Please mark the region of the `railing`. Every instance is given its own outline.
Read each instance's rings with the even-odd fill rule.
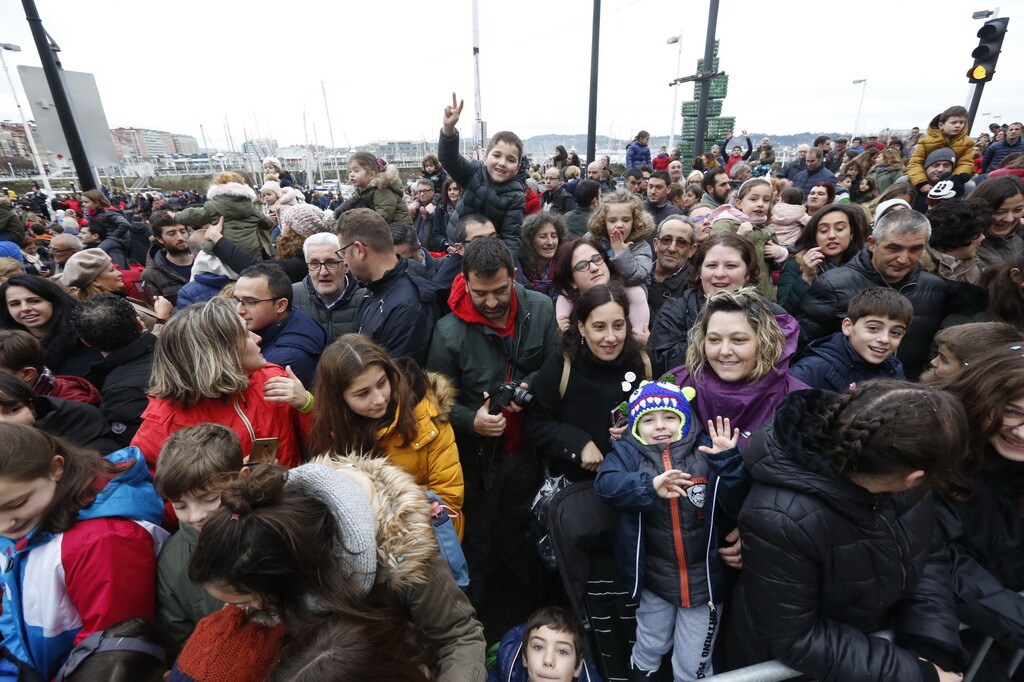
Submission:
[[[778,661],[769,661],[724,673],[718,674],[706,679],[716,682],[783,682],[803,675]],[[974,655],[968,668],[964,675],[963,682],[973,682],[985,658],[989,652],[994,642],[991,637],[986,637]],[[1007,677],[1012,678],[1024,658],[1024,649],[1018,649],[1007,667]],[[892,634],[889,630],[872,635],[891,640]],[[961,630],[966,627],[961,624]]]

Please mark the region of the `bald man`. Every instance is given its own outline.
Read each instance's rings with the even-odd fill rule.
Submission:
[[[53,276],[60,274],[64,266],[70,257],[83,249],[83,243],[77,236],[68,234],[61,233],[56,235],[51,239],[50,246],[50,251],[54,261],[54,267]]]
[[[608,184],[604,179],[603,175],[604,169],[603,163],[600,160],[589,163],[587,167],[587,178],[600,184],[602,192],[606,193],[610,191]]]

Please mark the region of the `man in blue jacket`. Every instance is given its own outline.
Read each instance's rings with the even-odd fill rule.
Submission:
[[[260,349],[266,361],[285,367],[289,366],[306,387],[311,386],[320,355],[328,343],[327,333],[320,325],[302,310],[292,305],[293,293],[291,280],[278,265],[267,263],[260,263],[245,269],[236,283],[234,297],[238,313],[245,323],[247,329],[261,337]]]
[[[1007,128],[1004,139],[993,143],[987,147],[984,153],[983,171],[988,173],[996,169],[1005,157],[1012,153],[1024,151],[1024,143],[1021,139],[1022,127],[1022,122],[1013,122]]]

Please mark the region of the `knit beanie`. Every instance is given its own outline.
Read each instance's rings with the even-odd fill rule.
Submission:
[[[337,540],[335,557],[353,586],[363,594],[367,594],[375,583],[377,568],[377,552],[376,523],[371,503],[363,489],[346,473],[322,464],[310,463],[289,470],[286,487],[295,488],[323,503],[334,517],[338,526],[339,536]],[[308,605],[313,611],[324,611],[323,607],[309,598]]]
[[[951,148],[945,147],[931,152],[926,158],[924,165],[925,169],[938,162],[947,161],[955,165],[957,157],[955,152]]]
[[[277,198],[281,198],[280,197],[282,193],[282,189],[279,183],[275,181],[266,181],[261,188],[261,193],[265,191],[270,191],[274,193]]]
[[[283,231],[290,230],[295,232],[304,237],[308,237],[314,234],[331,231],[331,225],[322,209],[312,204],[300,203],[279,212],[279,222]]]
[[[640,436],[638,432],[639,421],[644,414],[657,410],[666,410],[677,414],[681,421],[680,432],[674,440],[681,438],[688,433],[691,425],[692,415],[688,400],[693,396],[687,396],[682,389],[673,384],[644,381],[630,396],[628,403],[629,432],[642,444],[647,444]]]
[[[877,207],[876,207],[873,224],[877,223],[884,215],[897,206],[901,206],[907,209],[912,209],[911,205],[906,201],[902,199],[891,199],[880,203]]]
[[[72,255],[65,265],[62,277],[63,284],[69,288],[83,289],[90,284],[105,271],[109,268],[112,261],[109,255],[100,248],[90,248]]]
[[[200,620],[184,647],[167,678],[168,682],[260,682],[266,679],[279,658],[285,630],[283,625],[266,625],[253,620],[239,607],[230,605]]]
[[[279,171],[283,170],[283,166],[278,158],[273,156],[268,156],[263,159],[263,165],[271,164],[276,167]]]

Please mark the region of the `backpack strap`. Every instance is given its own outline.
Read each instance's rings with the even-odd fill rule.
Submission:
[[[569,355],[563,352],[563,366],[559,388],[559,393],[560,399],[564,399],[571,370],[571,361]]]
[[[644,368],[644,373],[646,381],[652,381],[652,373],[653,375],[652,364],[650,358],[646,351],[641,351],[641,357]]]

